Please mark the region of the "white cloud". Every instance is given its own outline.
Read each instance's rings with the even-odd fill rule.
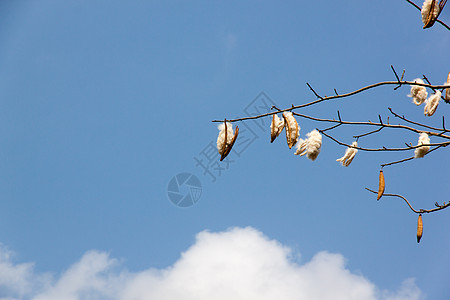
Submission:
[[[13,253],[4,246],[0,244],[0,300],[21,299],[27,295],[31,294],[33,292],[46,287],[50,281],[50,278],[48,274],[44,274],[38,275],[34,274],[34,264],[30,263],[14,264],[12,262]]]
[[[252,228],[234,228],[224,232],[214,233],[205,231],[198,234],[194,245],[184,252],[176,263],[165,269],[148,269],[140,272],[132,273],[125,270],[116,259],[111,259],[107,253],[95,251],[89,251],[58,278],[51,280],[46,276],[34,274],[30,264],[13,264],[1,248],[0,279],[0,299],[70,300],[83,299],[102,299],[133,300],[146,299],[171,300],[175,299],[194,300],[244,299],[248,300],[281,299],[285,300],[294,299],[356,299],[361,300],[378,299],[391,300],[422,299],[421,293],[412,280],[406,280],[397,292],[387,291],[380,291],[367,279],[346,269],[343,255],[324,252],[317,253],[309,262],[300,265],[291,259],[291,250],[276,241],[269,239],[260,232]],[[38,289],[35,284],[38,278],[45,284]],[[14,287],[10,288],[12,282]]]

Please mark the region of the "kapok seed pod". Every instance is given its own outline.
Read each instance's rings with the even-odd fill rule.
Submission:
[[[224,150],[224,151],[220,159],[220,161],[221,161],[226,158],[226,157],[230,152],[237,138],[239,131],[239,129],[237,125],[235,131],[233,138],[229,144],[225,143]],[[227,134],[227,133],[225,130],[225,138]]]
[[[420,213],[418,218],[417,233],[417,242],[419,243],[423,233],[423,226],[422,217]]]
[[[273,142],[276,138],[277,137],[276,133],[277,133],[276,123],[275,121],[276,115],[274,114],[272,119],[271,128],[271,143],[273,143]]]
[[[299,133],[299,126],[295,118],[294,117],[295,127],[295,135],[291,140],[292,146],[290,148],[295,145],[298,139]]]
[[[385,182],[384,175],[382,170],[380,170],[379,179],[379,187],[378,191],[377,200],[379,200],[381,198],[384,193],[385,189]]]
[[[293,117],[291,112],[288,113],[288,117],[286,117],[285,113],[283,113],[283,117],[285,122],[286,134],[287,143],[290,150],[295,144],[296,144],[298,139],[299,133],[299,126],[295,118]]]
[[[290,145],[291,127],[289,126],[289,122],[288,120],[285,116],[283,113],[283,115],[285,126],[285,130],[287,143],[289,148],[293,147],[291,146],[293,145]]]
[[[432,0],[430,7],[431,7],[429,11],[428,15],[424,24],[423,29],[429,28],[433,26],[436,20],[436,19],[434,16],[434,9],[435,5],[439,5],[436,2],[436,0]]]

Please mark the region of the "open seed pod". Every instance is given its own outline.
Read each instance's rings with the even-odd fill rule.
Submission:
[[[292,112],[284,112],[283,115],[286,131],[286,135],[287,143],[290,150],[297,142],[299,135],[299,126],[296,120],[293,116]]]
[[[379,200],[382,196],[384,194],[385,186],[385,182],[384,175],[382,170],[380,170],[379,179],[379,187],[378,191],[377,200]]]
[[[220,131],[217,141],[217,145],[218,151],[221,156],[220,161],[221,161],[226,158],[226,157],[230,152],[237,138],[239,131],[238,125],[237,127],[236,125],[236,129],[234,133],[233,134],[232,124],[227,122],[226,121],[218,127]]]
[[[427,116],[432,116],[435,112],[439,104],[439,102],[441,98],[441,92],[438,90],[436,90],[435,94],[432,95],[426,100],[424,110],[424,115]]]
[[[277,138],[282,131],[284,127],[285,121],[284,123],[284,119],[285,118],[281,119],[275,114],[274,113],[272,120],[270,128],[271,128],[271,143]]]
[[[419,214],[417,226],[417,241],[419,244],[421,237],[422,239],[423,229],[423,225],[422,218],[421,214]]]
[[[424,24],[423,29],[429,28],[433,26],[439,15],[440,11],[440,6],[437,0],[425,0],[423,4],[421,11],[422,15],[422,20]]]

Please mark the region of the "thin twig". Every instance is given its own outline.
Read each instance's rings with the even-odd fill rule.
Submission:
[[[407,199],[404,196],[396,194],[388,194],[384,193],[383,196],[384,197],[397,197],[403,199],[414,213],[420,214],[421,213],[430,213],[444,209],[450,206],[450,201],[446,204],[440,205],[438,203],[434,203],[437,207],[433,209],[420,209],[418,210],[414,209]],[[373,193],[377,194],[379,192],[370,189],[366,187],[365,189]]]
[[[388,85],[397,85],[400,83],[397,81],[384,81],[386,82],[381,82],[369,85],[354,91],[348,93],[324,97],[307,103],[295,106],[275,112],[271,112],[254,116],[245,117],[241,118],[226,120],[229,122],[234,122],[254,119],[258,119],[266,116],[270,116],[279,112],[291,111],[297,109],[306,107],[325,101],[341,98],[348,97],[362,92],[371,89],[381,86]],[[413,82],[409,81],[399,81],[403,85],[411,85],[422,86],[430,88],[439,89],[450,88],[450,85],[434,85],[422,83]],[[223,120],[214,120],[211,122],[223,122]]]
[[[372,148],[354,147],[348,144],[344,143],[340,141],[328,134],[327,134],[322,130],[317,129],[318,131],[327,137],[334,141],[340,145],[353,148],[364,151],[405,151],[415,149],[424,146],[441,146],[439,147],[445,146],[443,147],[450,145],[450,142],[434,143],[426,144],[422,144],[414,146],[409,146],[409,144],[407,148],[385,148],[387,147],[379,148]]]
[[[415,132],[416,133],[421,133],[423,132],[430,136],[435,136],[447,139],[450,139],[450,135],[445,135],[445,131],[442,129],[435,129],[439,131],[444,131],[444,132],[438,133],[430,131],[425,131],[416,129],[408,126],[382,123],[370,122],[371,121],[366,122],[362,122],[342,121],[340,118],[340,114],[338,110],[338,116],[339,120],[329,119],[318,118],[309,116],[304,114],[300,114],[293,111],[293,115],[304,118],[320,122],[338,123],[342,125],[364,125],[384,127],[398,129],[403,129]],[[328,128],[323,131],[329,131],[332,128]],[[418,123],[421,126],[426,127],[428,126]]]
[[[342,123],[339,123],[339,124],[332,126],[321,131],[324,132],[330,130],[332,130],[342,125]]]
[[[377,129],[364,134],[358,135],[353,136],[353,138],[358,139],[361,137],[367,136],[378,132],[382,130],[384,127],[384,126]]]
[[[382,164],[381,165],[382,168],[386,166],[388,166],[405,162],[411,160],[415,158],[415,156],[414,156],[400,160],[388,163]],[[425,153],[425,156],[428,155],[434,151],[441,147],[443,147],[443,145],[439,145]]]
[[[382,164],[381,166],[382,168],[386,166],[402,163],[413,159],[416,157],[413,156],[411,157],[400,160],[388,163]]]
[[[392,65],[391,64],[391,68],[394,73],[395,77],[396,77],[399,84],[398,86],[393,89],[396,90],[402,86],[401,82],[400,84],[401,79],[398,77],[397,73]],[[403,78],[403,75],[402,76]]]
[[[445,127],[445,123],[443,123],[443,128],[437,128],[423,124],[416,122],[412,121],[408,119],[403,116],[401,116],[396,113],[389,107],[388,106],[388,110],[396,117],[401,119],[406,122],[416,125],[433,130],[438,131],[450,132],[450,130],[446,130]]]
[[[311,87],[311,86],[308,82],[306,83],[310,89],[314,94],[317,98],[322,99],[324,99],[319,95],[317,94],[315,90]]]

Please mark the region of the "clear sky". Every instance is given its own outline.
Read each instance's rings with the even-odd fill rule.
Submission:
[[[425,74],[435,85],[444,83],[450,70],[450,32],[439,24],[423,31],[420,12],[405,1],[115,1],[0,1],[0,299],[353,299],[449,299],[450,209],[424,216],[424,234],[420,245],[416,241],[416,215],[398,198],[383,198],[379,201],[363,187],[377,188],[380,164],[412,155],[408,153],[370,153],[360,151],[347,169],[335,161],[346,149],[324,137],[321,153],[315,162],[293,155],[282,136],[270,145],[269,119],[240,123],[241,134],[227,162],[218,163],[218,154],[213,150],[219,130],[212,120],[249,115],[269,102],[284,108],[316,99],[305,83],[309,82],[321,95],[348,92],[378,81],[394,80],[391,64],[410,81]],[[443,115],[449,116],[450,106],[442,102],[433,117],[428,117],[408,99],[409,88],[382,87],[363,94],[303,109],[299,112],[323,118],[335,118],[339,109],[344,120],[377,120],[379,114],[397,124],[387,107],[412,119],[440,127]],[[435,202],[448,202],[450,157],[446,148],[421,159],[385,168],[386,192],[405,195],[416,208],[432,208]],[[181,172],[191,174],[191,187],[200,185],[194,205],[180,208],[171,202],[167,191],[177,185],[170,181]],[[417,144],[418,134],[385,129],[381,133],[359,140],[361,147],[404,146],[405,142]],[[343,127],[332,133],[351,144],[353,135],[367,132],[367,128]],[[299,118],[301,138],[316,127],[323,128],[327,125]],[[446,7],[439,18],[450,25],[450,7]],[[189,192],[186,184],[179,189],[180,196]],[[210,165],[207,173],[197,161]]]

